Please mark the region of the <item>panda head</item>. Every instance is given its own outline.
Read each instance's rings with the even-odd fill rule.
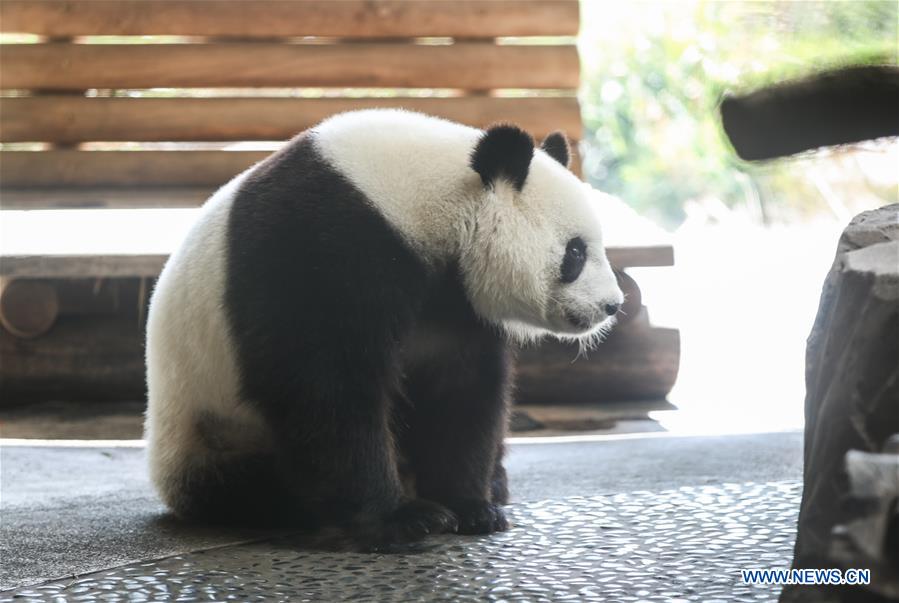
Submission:
[[[470,166],[479,176],[473,215],[465,230],[460,255],[461,270],[469,297],[477,313],[486,320],[501,327],[514,338],[527,341],[549,332],[559,337],[588,341],[611,326],[624,297],[605,254],[595,198],[588,187],[568,170],[570,157],[568,144],[562,133],[550,134],[537,149],[529,135],[515,126],[497,125],[483,133],[471,151]]]

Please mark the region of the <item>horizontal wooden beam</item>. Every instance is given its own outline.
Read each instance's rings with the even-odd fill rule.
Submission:
[[[0,276],[12,278],[73,278],[155,277],[159,275],[169,254],[138,254],[76,255],[0,255]]]
[[[168,254],[118,254],[112,253],[108,255],[88,254],[56,255],[3,255],[0,259],[0,275],[7,277],[30,278],[80,278],[103,277],[154,277],[158,275],[168,258]],[[624,247],[611,247],[606,250],[610,263],[617,268],[672,265],[673,255],[670,246],[654,246]]]
[[[145,399],[145,367],[143,353],[144,327],[135,317],[105,316],[61,316],[53,328],[45,336],[25,341],[0,328],[0,388],[3,392],[0,406],[11,406],[34,400],[105,400],[112,401]]]
[[[215,191],[215,186],[181,187],[154,186],[128,189],[110,187],[102,188],[42,188],[12,189],[0,188],[0,207],[4,210],[88,209],[127,209],[150,208],[192,208],[200,206]],[[0,153],[0,164],[2,164],[3,153]]]
[[[513,88],[540,89],[575,89],[579,82],[579,63],[577,49],[572,45],[499,45],[477,42],[442,45],[415,45],[402,43],[321,45],[319,44],[243,43],[181,44],[7,44],[0,46],[0,85],[6,89],[79,90],[94,88],[135,89],[166,87],[180,88],[249,87],[337,87],[446,88],[474,90]]]
[[[673,245],[665,243],[658,244],[645,244],[626,246],[607,246],[607,253],[609,261],[613,268],[644,267],[656,267],[673,266],[675,262]]]
[[[154,190],[179,189],[201,187],[216,188],[247,168],[270,155],[271,151],[180,150],[108,151],[53,150],[49,151],[0,151],[0,203],[5,208],[38,209],[42,207],[83,206],[137,207],[158,206],[154,199],[161,197]],[[78,188],[101,191],[103,198],[93,202]],[[117,202],[115,188],[130,188]],[[576,175],[580,172],[576,153],[572,168]],[[128,196],[133,188],[138,189],[133,201]],[[154,197],[149,205],[143,201]]]
[[[401,108],[430,114],[478,127],[501,121],[515,123],[540,138],[557,129],[576,140],[580,138],[582,125],[577,98],[571,97],[496,98],[492,97],[408,98],[89,98],[60,95],[0,99],[0,141],[9,142],[162,141],[284,140],[336,113],[360,109],[380,107]]]
[[[97,151],[56,150],[52,151],[0,151],[0,180],[4,188],[25,187],[63,188],[70,187],[150,187],[155,186],[190,187],[198,186],[217,187],[248,167],[270,155],[270,151],[224,151],[210,150],[178,151]]]
[[[374,38],[442,36],[459,37],[544,36],[577,35],[579,22],[578,0],[252,0],[4,0],[0,5],[0,31],[32,33],[53,37],[96,35],[162,35],[258,38],[312,36]]]

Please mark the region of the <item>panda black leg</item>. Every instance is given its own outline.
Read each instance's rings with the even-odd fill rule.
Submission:
[[[360,190],[322,156],[311,135],[302,135],[257,167],[235,194],[229,219],[225,305],[237,351],[242,397],[259,410],[271,428],[292,502],[298,513],[308,515],[312,525],[343,525],[352,539],[376,546],[453,528],[455,518],[444,506],[407,500],[401,488],[391,423],[393,396],[399,386],[399,342],[411,328],[427,290],[429,268]]]
[[[425,501],[411,500],[404,496],[399,478],[388,417],[390,410],[386,395],[372,395],[377,388],[346,385],[344,395],[327,400],[320,398],[311,414],[309,401],[295,412],[277,413],[270,421],[277,431],[280,449],[287,452],[283,464],[288,490],[295,505],[298,524],[309,526],[339,525],[345,528],[333,544],[334,548],[356,548],[375,550],[394,544],[415,541],[429,534],[451,531],[456,527],[456,516],[443,506]],[[314,429],[309,429],[311,417],[315,417]]]
[[[187,466],[170,478],[165,488],[169,495],[167,502],[170,507],[179,517],[200,523],[221,524],[254,528],[267,528],[298,524],[288,490],[283,485],[283,476],[277,469],[277,458],[267,454],[248,454],[238,456],[231,455],[226,459],[207,458],[204,462]]]
[[[505,451],[504,445],[500,444],[497,451],[495,467],[491,481],[491,501],[496,504],[501,505],[506,505],[509,501],[509,497],[508,480],[506,470],[503,464],[503,459]]]
[[[441,354],[439,360],[418,366],[411,370],[406,383],[406,394],[409,399],[402,449],[414,473],[416,492],[420,497],[436,501],[450,508],[459,518],[458,532],[466,534],[490,533],[507,529],[508,525],[500,505],[506,500],[505,472],[501,465],[502,441],[505,432],[506,406],[510,376],[508,352],[499,335],[481,326],[460,335],[452,353]]]

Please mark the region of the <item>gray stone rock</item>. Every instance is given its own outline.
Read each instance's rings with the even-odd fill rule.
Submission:
[[[881,452],[891,435],[899,432],[899,203],[860,214],[848,226],[840,239],[834,264],[824,283],[818,313],[808,341],[806,363],[804,485],[794,557],[794,568],[868,567],[860,563],[853,566],[850,559],[833,557],[832,532],[834,527],[854,521],[849,500],[851,487],[845,460],[848,451]],[[830,589],[792,587],[784,589],[780,601],[851,601],[860,588]],[[870,600],[896,592],[895,574],[872,571],[872,585],[864,596]],[[878,543],[868,543],[861,548],[872,550],[885,542],[886,534],[873,535],[869,538],[881,538]]]

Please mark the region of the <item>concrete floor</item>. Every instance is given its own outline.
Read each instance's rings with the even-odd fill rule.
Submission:
[[[708,437],[676,437],[654,434],[564,442],[535,439],[511,445],[507,463],[513,496],[512,515],[515,527],[505,534],[483,538],[449,536],[433,539],[437,550],[397,561],[396,556],[330,557],[278,541],[275,534],[230,531],[184,525],[169,517],[147,483],[142,448],[110,447],[0,446],[0,516],[0,587],[2,600],[15,594],[36,600],[89,600],[116,593],[129,600],[158,600],[161,595],[140,588],[142,576],[155,588],[177,588],[184,600],[221,600],[229,592],[239,599],[271,595],[276,599],[295,599],[301,585],[308,598],[347,596],[366,585],[381,585],[375,600],[435,599],[433,571],[455,576],[446,587],[453,599],[499,600],[530,591],[532,600],[575,595],[584,600],[627,600],[774,600],[776,588],[754,589],[737,584],[739,567],[788,567],[801,478],[801,433]],[[337,568],[352,561],[345,571],[309,580],[319,567]],[[206,591],[184,589],[185,577],[202,576]],[[304,570],[284,573],[278,559],[290,559]],[[559,565],[573,564],[569,573],[541,570]],[[222,567],[234,585],[214,576]],[[578,551],[579,566],[567,552]]]

